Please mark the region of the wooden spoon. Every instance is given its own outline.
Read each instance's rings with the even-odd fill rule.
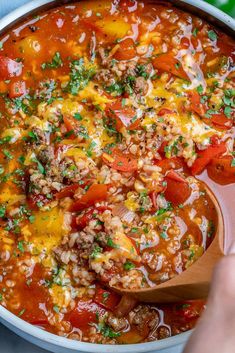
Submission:
[[[217,212],[217,219],[216,232],[213,241],[203,255],[198,260],[182,273],[163,283],[150,288],[127,290],[113,287],[113,289],[123,295],[132,297],[140,301],[155,303],[166,303],[186,300],[206,298],[208,294],[213,268],[219,259],[224,255],[223,251],[224,223],[222,213],[218,201],[213,193],[206,184],[203,185]]]

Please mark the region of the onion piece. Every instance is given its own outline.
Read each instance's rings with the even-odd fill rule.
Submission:
[[[114,313],[118,318],[122,317],[128,314],[136,305],[138,301],[134,298],[130,296],[126,295],[123,295],[119,303],[116,307]]]
[[[130,223],[134,220],[136,214],[134,213],[136,212],[131,211],[122,203],[118,204],[112,209],[112,211],[113,216],[118,216],[121,220],[125,222]]]

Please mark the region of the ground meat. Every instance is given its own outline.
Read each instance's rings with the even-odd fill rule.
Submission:
[[[33,127],[32,129],[32,133],[34,136],[33,143],[33,147],[36,146],[44,145],[49,144],[49,137],[45,131],[37,127]]]
[[[133,90],[136,95],[146,95],[148,91],[148,84],[145,78],[143,77],[137,77],[135,81],[134,82],[133,86]]]
[[[54,150],[53,146],[42,146],[39,151],[37,155],[37,159],[44,165],[51,163],[55,156],[54,155]]]
[[[143,306],[144,305],[138,305],[136,308],[129,313],[129,319],[131,324],[137,326],[137,328],[140,332],[145,330],[146,326],[151,330],[152,330],[158,326],[159,322],[159,314],[158,312],[147,305]]]
[[[128,320],[124,318],[118,318],[113,315],[113,313],[109,313],[107,317],[106,322],[115,332],[123,330],[127,328],[128,326]]]
[[[169,327],[165,326],[160,326],[156,331],[156,337],[153,337],[151,334],[149,338],[152,338],[154,341],[157,337],[158,340],[166,338],[171,336],[171,331]]]
[[[107,86],[109,86],[115,83],[115,78],[112,73],[109,69],[102,69],[95,75],[94,79],[98,82],[100,82],[106,85]]]
[[[85,249],[89,248],[90,249],[92,244],[94,243],[94,234],[91,234],[83,231],[79,233],[74,233],[70,236],[74,238],[75,235],[77,235],[76,238],[76,245],[81,249]]]

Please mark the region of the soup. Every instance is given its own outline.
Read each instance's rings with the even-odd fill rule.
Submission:
[[[216,230],[217,215],[203,184],[197,176],[207,169],[209,177],[217,183],[231,185],[235,182],[234,140],[232,133],[234,114],[234,41],[222,32],[196,17],[160,2],[119,1],[94,1],[74,3],[53,9],[28,19],[1,37],[0,64],[0,142],[2,146],[0,156],[0,296],[1,304],[23,319],[48,331],[73,339],[98,343],[116,344],[145,342],[165,338],[192,328],[203,309],[204,301],[194,301],[165,305],[150,305],[120,296],[109,288],[139,289],[154,286],[179,274],[195,262],[210,245]]]

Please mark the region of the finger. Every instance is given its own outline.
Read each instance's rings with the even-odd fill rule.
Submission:
[[[235,254],[231,254],[223,258],[216,266],[213,274],[212,281],[211,289],[208,301],[216,302],[216,304],[221,303],[225,302],[226,307],[227,306],[232,303],[232,307],[235,311],[235,304],[234,306],[235,300]]]

